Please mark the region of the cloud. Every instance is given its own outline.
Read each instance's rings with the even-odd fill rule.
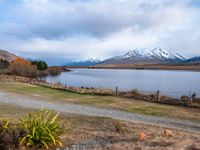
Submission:
[[[198,28],[200,24],[200,5],[198,0],[161,0],[153,0],[149,1],[143,0],[96,0],[98,1],[89,0],[17,0],[11,3],[0,0],[3,4],[0,19],[0,44],[3,49],[9,49],[13,50],[21,55],[25,55],[28,57],[40,57],[45,58],[58,55],[58,59],[68,60],[75,59],[81,59],[89,57],[94,57],[105,58],[136,48],[145,47],[150,48],[159,46],[168,49],[172,49],[184,55],[189,57],[193,55],[200,55],[199,47],[200,33]]]
[[[110,2],[104,0],[100,1],[72,1],[60,0],[56,1],[48,0],[24,0],[22,4],[15,8],[14,13],[18,14],[18,19],[23,21],[18,24],[31,32],[33,36],[49,39],[62,38],[80,35],[88,35],[97,37],[106,36],[115,32],[118,32],[126,28],[133,27],[140,30],[147,30],[153,27],[157,28],[167,22],[165,21],[166,17],[171,17],[171,23],[175,23],[179,21],[176,14],[180,12],[173,12],[178,11],[180,6],[174,6],[166,1],[160,2],[156,0],[152,3],[148,3],[144,1],[139,2],[129,1],[115,0],[108,1]],[[27,32],[23,33],[27,35]],[[28,36],[32,38],[29,34]]]

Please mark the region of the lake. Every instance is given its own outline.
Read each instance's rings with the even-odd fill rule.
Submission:
[[[144,70],[138,70],[118,69],[120,70],[114,69],[71,69],[71,72],[64,72],[57,76],[48,76],[41,79],[45,80],[51,83],[57,83],[59,82],[68,86],[87,87],[99,87],[113,89],[118,85],[119,90],[129,90],[136,89],[147,92],[155,92],[156,90],[160,90],[162,94],[178,97],[184,95],[188,95],[190,91],[191,93],[196,92],[199,97],[200,95],[200,72],[184,71],[178,71]]]

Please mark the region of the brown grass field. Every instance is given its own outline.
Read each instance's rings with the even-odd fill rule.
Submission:
[[[167,65],[163,64],[164,65],[160,64],[142,64],[138,65],[132,64],[110,64],[106,65],[102,64],[98,64],[100,65],[97,65],[93,67],[90,68],[105,69],[143,69],[160,70],[185,70],[196,71],[200,71],[200,64],[172,64]]]
[[[196,150],[200,149],[200,133],[196,133],[183,131],[174,129],[171,129],[173,133],[172,137],[165,136],[164,133],[165,128],[157,126],[147,125],[135,123],[131,123],[123,121],[115,120],[109,118],[97,117],[93,117],[77,115],[69,114],[63,114],[59,117],[65,122],[65,134],[61,136],[64,147],[74,147],[77,149],[85,147],[91,150],[133,150],[137,149],[148,150],[150,149],[155,150],[155,149],[160,150],[173,150],[177,149],[190,150]],[[33,112],[37,110],[28,109],[14,106],[6,105],[0,105],[0,118],[3,119],[11,120],[12,123],[17,123],[18,118],[21,116],[25,116],[27,112]],[[140,141],[138,138],[138,134],[142,132],[146,133],[146,137],[144,141]]]

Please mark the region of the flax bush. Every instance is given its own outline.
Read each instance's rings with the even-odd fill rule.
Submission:
[[[62,144],[59,138],[59,137],[63,132],[63,130],[61,126],[62,122],[58,120],[59,113],[55,114],[52,112],[47,110],[43,110],[33,114],[29,113],[27,114],[27,118],[20,118],[19,122],[19,126],[26,131],[25,132],[25,133],[20,140],[20,145],[25,145],[26,147],[33,148],[39,148],[37,149],[44,147],[47,149],[50,147],[57,146],[61,146]]]

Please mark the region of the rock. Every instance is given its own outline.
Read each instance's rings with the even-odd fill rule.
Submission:
[[[144,141],[146,137],[146,134],[142,132],[140,133],[139,134],[138,138],[140,141]]]
[[[172,137],[173,135],[173,134],[172,130],[166,129],[164,131],[164,135],[167,136]]]

